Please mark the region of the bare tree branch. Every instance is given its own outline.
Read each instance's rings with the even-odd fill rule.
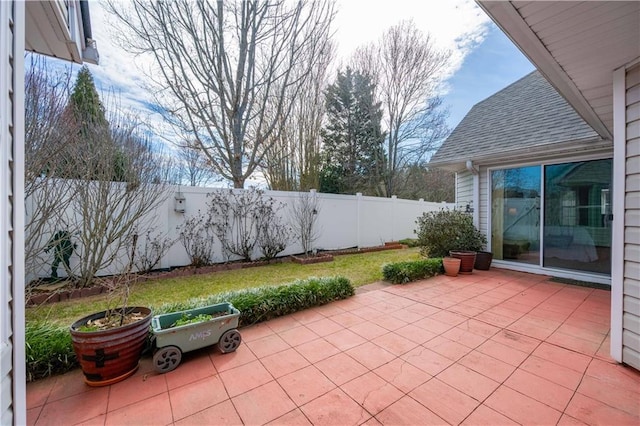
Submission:
[[[448,132],[445,122],[447,114],[441,107],[442,101],[436,94],[444,68],[447,66],[451,52],[441,51],[434,46],[429,34],[423,34],[412,21],[404,21],[386,31],[379,42],[359,49],[354,56],[353,62],[355,67],[365,73],[369,73],[377,84],[378,94],[385,112],[385,125],[387,133],[387,153],[388,157],[385,186],[387,196],[394,195],[400,188],[399,176],[401,170],[411,165],[424,161],[427,154],[433,151]]]
[[[235,188],[242,188],[245,181],[259,166],[280,129],[278,120],[289,117],[294,104],[289,99],[297,97],[325,48],[334,14],[334,6],[331,0],[306,1],[300,0],[292,4],[286,1],[196,2],[181,0],[166,2],[152,2],[134,0],[129,8],[114,1],[109,1],[109,9],[119,20],[125,30],[121,32],[123,45],[132,52],[149,55],[155,60],[155,69],[147,76],[155,90],[156,100],[164,109],[166,118],[181,129],[190,132],[216,173],[233,182]]]

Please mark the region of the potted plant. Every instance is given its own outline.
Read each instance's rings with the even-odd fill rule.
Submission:
[[[417,221],[418,228],[417,233],[419,246],[423,255],[431,257],[445,257],[449,256],[461,259],[460,273],[472,273],[476,252],[486,244],[486,238],[473,224],[472,218],[468,213],[454,210],[441,210],[433,212],[425,212]]]
[[[489,270],[491,265],[493,253],[486,251],[478,251],[476,254],[476,258],[474,268],[478,270]]]
[[[445,271],[445,275],[455,277],[459,274],[460,269],[461,259],[447,256],[443,258],[443,266]]]
[[[131,285],[136,282],[136,275],[131,273],[132,265],[135,254],[137,235],[133,236],[134,243],[129,264],[125,273],[112,279],[109,284],[110,294],[107,304],[109,306],[106,310],[86,316],[76,321],[71,325],[70,330],[74,351],[85,377],[85,383],[91,386],[106,386],[125,379],[136,372],[142,352],[147,343],[152,315],[151,309],[144,307],[128,307],[128,300]]]

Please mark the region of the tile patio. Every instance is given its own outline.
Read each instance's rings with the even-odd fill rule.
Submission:
[[[442,276],[402,286],[371,285],[360,289],[355,297],[242,329],[243,343],[235,353],[223,355],[212,347],[186,354],[179,368],[165,375],[154,372],[149,358],[144,358],[136,375],[122,382],[102,389],[85,386],[79,370],[26,385],[29,425],[154,425],[293,424],[297,425],[452,424],[478,425],[485,424],[640,424],[640,372],[617,364],[608,357],[610,292],[555,283],[542,276],[495,269],[452,278]]]

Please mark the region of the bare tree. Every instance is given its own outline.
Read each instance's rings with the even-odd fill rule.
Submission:
[[[318,188],[319,180],[321,138],[320,134],[325,113],[324,90],[328,81],[328,72],[335,53],[335,44],[326,42],[326,50],[321,52],[319,57],[305,82],[301,91],[305,96],[291,97],[292,110],[288,118],[282,115],[278,121],[279,130],[274,134],[263,159],[261,170],[266,179],[270,189],[290,191],[302,191]],[[302,68],[306,70],[306,64],[302,64]]]
[[[63,114],[71,84],[71,75],[70,70],[58,72],[50,70],[47,61],[32,54],[30,64],[25,73],[25,186],[26,212],[25,235],[25,266],[30,275],[35,272],[40,264],[47,263],[51,256],[45,253],[47,246],[54,248],[63,241],[56,241],[50,234],[55,223],[60,231],[74,233],[68,215],[68,208],[71,198],[72,187],[67,180],[50,179],[65,166],[64,149],[76,135],[67,129],[72,123],[69,116]]]
[[[161,153],[146,138],[147,132],[136,117],[123,111],[115,98],[110,99],[106,109],[100,100],[88,69],[81,69],[72,92],[70,88],[68,73],[56,74],[44,60],[34,60],[26,73],[25,87],[26,161],[25,175],[26,199],[26,220],[25,239],[26,269],[29,275],[37,275],[39,267],[53,256],[52,277],[56,277],[60,261],[68,276],[79,275],[79,286],[88,286],[98,271],[128,257],[128,251],[138,229],[145,229],[144,222],[151,219],[149,214],[166,198],[167,167]],[[69,259],[73,253],[79,258],[76,266],[70,268]],[[125,259],[118,270],[124,271],[131,267]]]
[[[114,264],[122,271],[128,265],[117,263],[132,245],[139,229],[147,229],[153,226],[151,214],[168,196],[166,170],[159,154],[144,137],[139,124],[133,119],[114,108],[110,114],[108,127],[96,126],[92,132],[92,152],[85,154],[91,156],[92,170],[83,170],[84,177],[73,181],[74,193],[71,205],[81,225],[77,236],[79,257],[79,287],[90,285],[98,271]],[[118,170],[119,182],[113,182],[114,169]]]
[[[299,240],[305,255],[308,255],[313,249],[313,243],[320,237],[320,232],[317,226],[317,220],[320,209],[318,199],[314,191],[309,193],[301,193],[298,198],[293,204],[291,210],[291,216],[292,230],[295,237]]]
[[[403,21],[386,31],[379,42],[358,50],[354,58],[354,65],[363,72],[371,74],[374,81],[377,85],[379,96],[385,112],[385,125],[388,136],[386,149],[388,157],[385,184],[386,196],[392,196],[398,190],[400,173],[407,166],[424,161],[427,154],[437,148],[437,144],[448,132],[445,121],[447,114],[442,108],[442,100],[436,95],[444,69],[448,64],[450,53],[436,49],[429,34],[425,34],[418,30],[412,21]]]
[[[150,2],[134,0],[129,8],[112,0],[108,7],[128,31],[122,33],[123,45],[133,52],[151,54],[157,68],[147,76],[156,90],[157,102],[165,108],[167,118],[183,130],[194,134],[197,144],[216,172],[233,183],[235,188],[242,188],[246,180],[261,163],[273,135],[279,131],[278,121],[288,117],[293,106],[289,96],[296,98],[325,46],[334,14],[333,2],[329,0],[287,2],[247,0],[240,2],[212,2],[180,0],[165,2]],[[307,64],[306,70],[296,66],[302,63]]]

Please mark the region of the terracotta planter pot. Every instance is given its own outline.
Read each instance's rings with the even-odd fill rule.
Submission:
[[[140,357],[148,337],[150,324],[152,317],[150,309],[143,307],[129,307],[126,312],[139,312],[146,316],[141,320],[121,327],[100,331],[82,331],[76,330],[91,320],[104,318],[105,311],[85,317],[73,323],[70,329],[74,351],[85,376],[85,383],[91,386],[106,386],[121,381],[135,373],[138,367]]]
[[[476,253],[475,251],[450,251],[450,256],[461,260],[460,270],[459,273],[462,274],[471,274],[475,263]]]
[[[443,266],[445,270],[445,275],[455,277],[458,275],[460,268],[461,260],[457,258],[451,257],[443,257]]]
[[[476,258],[474,268],[478,270],[489,270],[491,265],[493,253],[484,251],[480,251],[476,253]]]

